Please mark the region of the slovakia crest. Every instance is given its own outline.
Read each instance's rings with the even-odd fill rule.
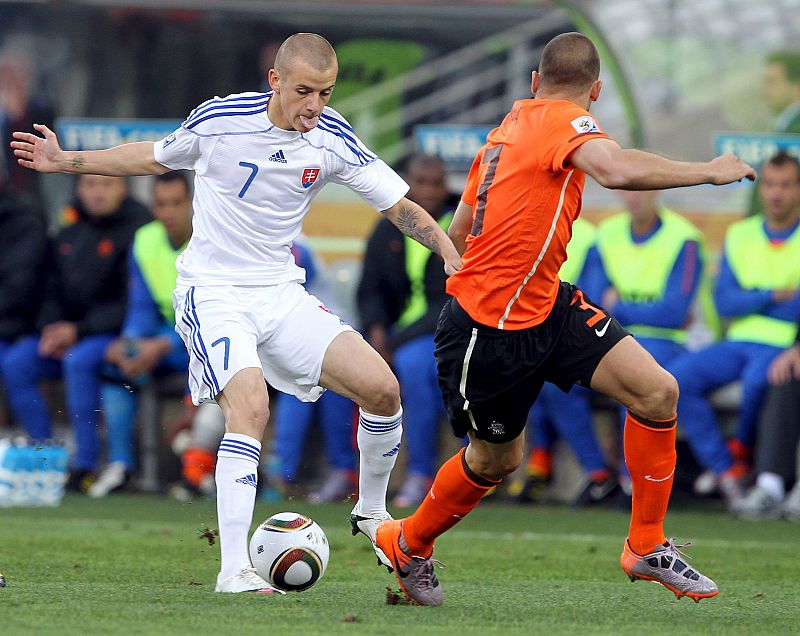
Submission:
[[[305,168],[302,173],[301,182],[303,187],[306,188],[310,187],[317,179],[319,175],[320,169],[318,168]]]

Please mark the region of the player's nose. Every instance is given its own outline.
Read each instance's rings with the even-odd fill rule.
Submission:
[[[305,108],[310,114],[315,115],[320,111],[322,106],[322,102],[321,97],[317,95],[314,95],[309,97],[305,104]]]

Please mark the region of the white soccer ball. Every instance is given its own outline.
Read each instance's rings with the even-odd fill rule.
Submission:
[[[286,591],[303,591],[311,587],[324,575],[329,559],[329,545],[326,535],[319,525],[308,517],[295,512],[281,512],[265,520],[255,531],[249,543],[250,558],[258,574],[273,586]]]

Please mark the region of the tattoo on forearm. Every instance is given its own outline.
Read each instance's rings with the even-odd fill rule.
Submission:
[[[396,220],[397,227],[406,235],[412,238],[435,253],[440,254],[439,244],[435,232],[435,227],[419,225],[420,217],[419,211],[408,205],[401,204]]]
[[[75,169],[79,169],[84,165],[85,161],[83,157],[82,156],[78,156],[74,158],[73,158],[71,162],[71,166]]]

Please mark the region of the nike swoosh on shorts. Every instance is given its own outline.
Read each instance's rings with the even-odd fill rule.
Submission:
[[[603,329],[595,329],[595,332],[598,337],[603,337],[605,334],[608,327],[609,326],[612,319],[610,317],[608,320],[602,328]]]

